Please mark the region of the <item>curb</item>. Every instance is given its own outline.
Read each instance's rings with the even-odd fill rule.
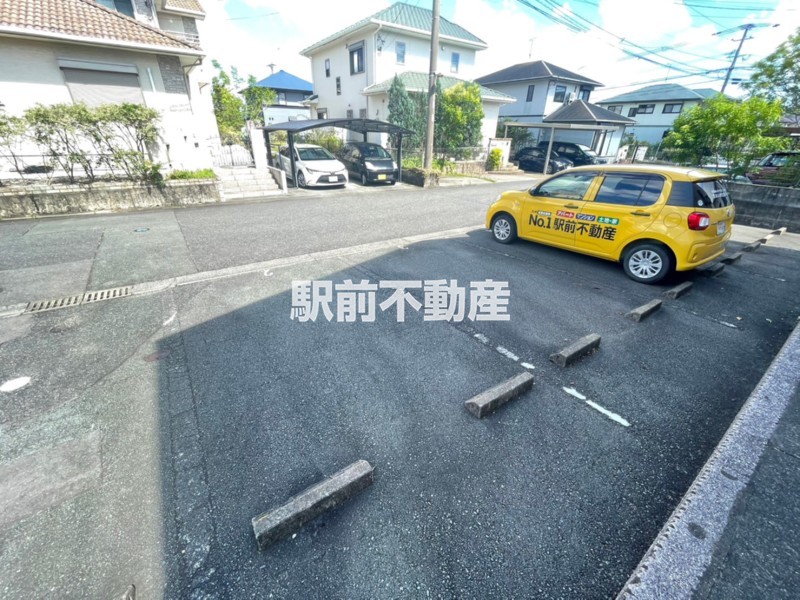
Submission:
[[[662,308],[662,300],[658,299],[655,299],[647,303],[628,312],[625,316],[635,322],[640,322],[659,310]]]
[[[672,598],[691,598],[713,558],[715,549],[725,529],[732,509],[739,495],[747,486],[759,462],[765,447],[775,430],[795,390],[800,384],[800,372],[795,366],[800,363],[800,325],[797,325],[672,514],[618,595],[617,600]]]
[[[261,550],[293,533],[305,524],[328,510],[338,506],[373,483],[374,468],[367,461],[359,460],[324,480],[308,488],[281,506],[252,519],[252,525],[256,540]]]
[[[725,256],[720,261],[726,264],[729,265],[736,263],[742,258],[743,253],[741,252],[738,252]]]
[[[474,416],[479,419],[492,412],[504,404],[526,392],[533,386],[534,378],[530,373],[524,372],[509,379],[477,395],[465,402],[465,408]]]
[[[572,364],[585,355],[600,347],[601,337],[596,334],[590,334],[580,339],[558,352],[550,355],[550,360],[560,367],[566,367]]]
[[[685,282],[666,291],[664,294],[667,298],[673,299],[677,299],[686,294],[690,291],[693,286],[693,282]]]

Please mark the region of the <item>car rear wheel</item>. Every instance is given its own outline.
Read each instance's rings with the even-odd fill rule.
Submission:
[[[500,243],[507,244],[513,242],[517,236],[517,230],[515,222],[513,218],[506,214],[500,214],[495,217],[492,222],[492,234],[495,240]]]
[[[672,268],[672,262],[669,252],[662,246],[656,244],[644,243],[632,247],[626,251],[623,260],[623,266],[626,274],[635,281],[648,284],[654,284],[664,279],[670,272]]]

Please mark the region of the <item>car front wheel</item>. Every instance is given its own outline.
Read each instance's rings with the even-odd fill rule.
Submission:
[[[297,176],[297,186],[300,188],[305,188],[307,184],[305,176],[303,172],[302,171],[298,171]]]
[[[500,214],[495,217],[492,222],[492,234],[495,240],[500,243],[507,244],[513,242],[517,236],[517,230],[515,222],[513,218],[506,214]]]
[[[669,274],[672,268],[672,261],[670,255],[662,246],[655,244],[639,244],[627,250],[623,258],[623,266],[626,274],[635,281],[647,284],[653,284],[661,281]]]

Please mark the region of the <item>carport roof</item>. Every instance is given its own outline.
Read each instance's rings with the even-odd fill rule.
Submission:
[[[316,128],[327,127],[339,127],[360,133],[378,133],[401,134],[406,135],[415,133],[410,130],[384,121],[369,119],[353,119],[343,118],[341,119],[318,119],[298,120],[272,124],[263,128],[266,131],[285,131],[293,133],[297,133]]]
[[[564,105],[543,119],[545,123],[580,123],[595,124],[606,123],[635,124],[635,120],[593,104],[580,99]]]

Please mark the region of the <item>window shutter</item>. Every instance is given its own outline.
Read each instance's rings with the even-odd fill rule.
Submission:
[[[129,73],[62,68],[65,80],[74,102],[83,102],[90,106],[95,106],[108,103],[129,103],[144,104],[144,102],[138,75]]]

